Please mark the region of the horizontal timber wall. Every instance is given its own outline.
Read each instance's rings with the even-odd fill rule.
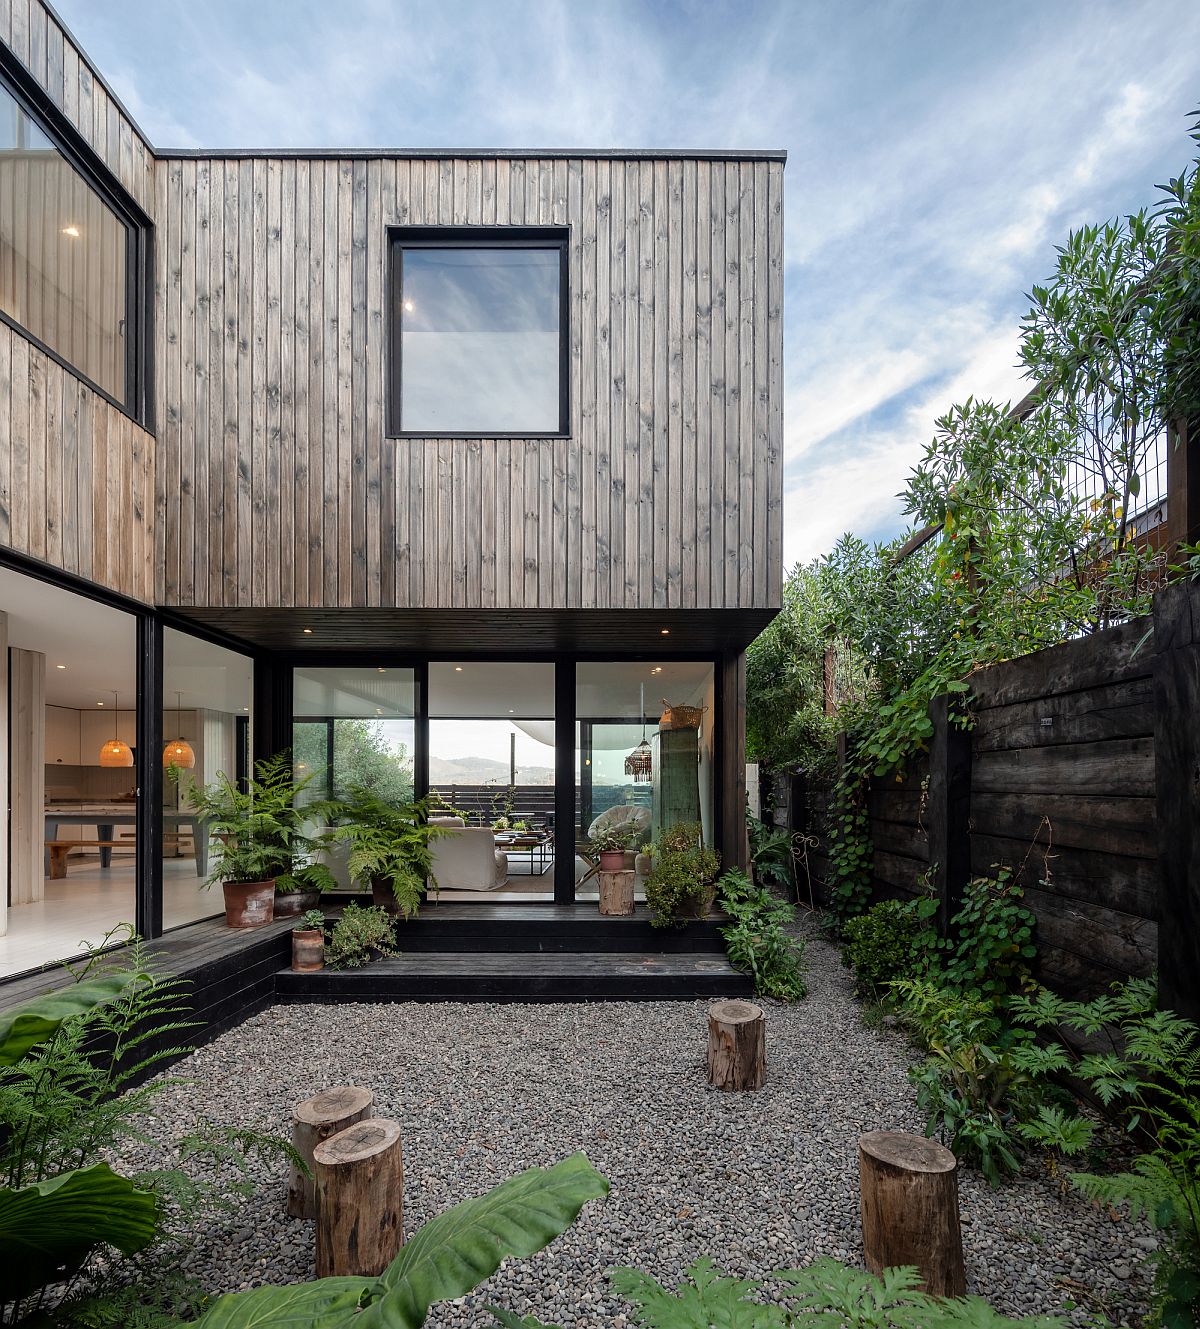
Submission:
[[[781,595],[783,170],[782,161],[571,157],[312,157],[160,158],[156,175],[159,474],[160,602],[175,606],[771,608]],[[387,338],[387,227],[397,225],[569,226],[570,421],[568,438],[388,439],[383,392]]]
[[[992,875],[999,864],[1013,870],[1038,921],[1038,978],[1066,995],[1097,993],[1115,980],[1159,972],[1165,1002],[1190,1014],[1200,1013],[1200,583],[1168,587],[1157,595],[1153,616],[983,670],[971,679],[970,730],[959,730],[934,703],[935,738],[902,778],[873,781],[868,794],[876,898],[912,896],[927,882],[952,913],[969,876]],[[795,780],[777,820],[813,836],[808,856],[818,902],[827,901],[829,872],[829,790],[805,785]]]

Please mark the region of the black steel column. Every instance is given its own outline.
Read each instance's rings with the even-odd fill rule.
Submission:
[[[252,754],[255,764],[292,746],[292,665],[266,654],[255,656],[253,669]]]
[[[428,662],[423,662],[414,667],[415,703],[414,793],[417,800],[425,797],[429,791],[429,711]]]
[[[150,938],[162,936],[163,927],[162,813],[163,803],[163,631],[161,622],[152,613],[137,616],[136,780],[137,784],[135,868],[136,884],[135,925],[140,935]]]
[[[575,899],[575,833],[576,802],[575,779],[576,661],[559,659],[555,666],[555,823],[554,904],[573,904]]]

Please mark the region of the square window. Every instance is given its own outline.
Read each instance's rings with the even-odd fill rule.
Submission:
[[[394,433],[423,436],[557,435],[566,431],[566,235],[563,231],[425,229],[393,231],[392,280],[392,400]]]

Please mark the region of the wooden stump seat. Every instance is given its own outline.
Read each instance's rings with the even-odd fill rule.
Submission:
[[[868,1270],[877,1274],[892,1266],[916,1266],[925,1290],[937,1296],[954,1297],[965,1295],[965,1278],[959,1213],[957,1163],[953,1153],[935,1140],[912,1134],[888,1131],[872,1131],[859,1138],[860,1184],[864,1251]]]
[[[599,914],[609,916],[627,916],[635,913],[634,887],[635,883],[635,872],[631,870],[623,870],[615,872],[598,871],[599,891]]]
[[[399,1123],[386,1119],[374,1118],[361,1121],[320,1143],[314,1150],[317,1192],[316,1273],[318,1278],[333,1276],[373,1277],[381,1274],[403,1245],[403,1166]]]
[[[707,1074],[710,1083],[721,1090],[737,1091],[761,1088],[765,1080],[765,1016],[759,1005],[740,999],[718,1001],[709,1007],[708,1016]]]
[[[336,1086],[324,1090],[296,1105],[293,1112],[292,1145],[310,1169],[307,1174],[300,1167],[292,1167],[287,1192],[286,1211],[290,1217],[312,1219],[317,1216],[314,1170],[314,1153],[317,1146],[332,1136],[371,1116],[374,1102],[373,1092],[368,1088],[357,1086]]]

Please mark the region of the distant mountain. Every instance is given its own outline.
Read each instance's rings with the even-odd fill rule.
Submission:
[[[499,789],[507,787],[509,779],[509,763],[480,757],[467,757],[455,759],[442,759],[431,754],[429,758],[429,778],[432,785],[485,785],[491,783]],[[517,766],[517,783],[521,785],[552,786],[554,782],[554,768],[537,766]]]

